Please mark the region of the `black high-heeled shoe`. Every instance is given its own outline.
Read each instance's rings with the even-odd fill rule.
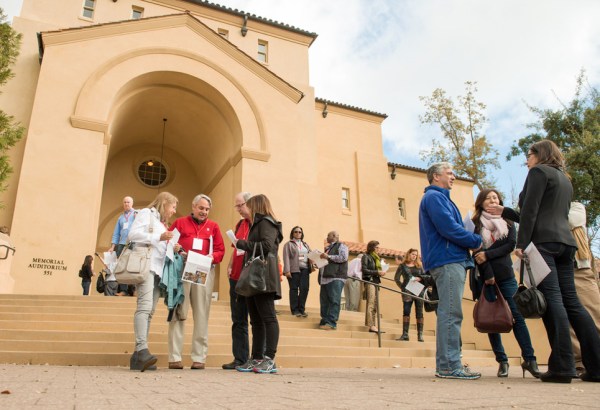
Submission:
[[[546,373],[541,373],[539,377],[540,378],[542,382],[561,383],[571,383],[572,377],[573,376],[567,376],[557,375],[550,372],[544,372]]]
[[[509,366],[508,362],[500,362],[499,364],[499,368],[497,373],[497,377],[508,377],[508,374]]]
[[[526,370],[530,372],[530,373],[533,377],[538,378],[540,377],[540,373],[536,360],[532,360],[528,361],[521,362],[521,366],[523,371],[523,379],[525,376],[525,372]]]

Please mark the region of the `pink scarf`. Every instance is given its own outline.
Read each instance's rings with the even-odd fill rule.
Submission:
[[[481,212],[480,221],[482,225],[480,234],[481,234],[483,241],[484,248],[487,249],[497,240],[507,237],[508,233],[508,227],[506,221],[499,215],[492,215],[484,211]]]

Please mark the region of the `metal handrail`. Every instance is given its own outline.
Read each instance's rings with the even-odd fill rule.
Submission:
[[[11,250],[13,254],[13,256],[16,251],[16,249],[4,244],[0,244],[0,247],[2,247],[6,248],[6,255],[2,257],[0,257],[0,261],[1,260],[7,259],[9,254],[9,250]]]
[[[381,343],[381,332],[380,321],[379,298],[379,290],[383,289],[406,296],[410,296],[412,298],[416,300],[420,300],[426,303],[433,304],[438,304],[438,300],[431,300],[417,296],[413,294],[401,291],[396,289],[392,289],[385,286],[361,279],[354,277],[348,277],[348,280],[352,280],[361,282],[370,285],[375,286],[376,291],[375,295],[375,299],[377,315],[377,325],[378,347],[382,348]],[[392,279],[385,278],[384,279],[390,280]]]

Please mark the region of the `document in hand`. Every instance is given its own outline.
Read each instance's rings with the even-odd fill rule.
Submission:
[[[226,234],[230,241],[235,244],[237,241],[237,239],[233,231],[233,230],[229,229],[231,230],[226,231]]]
[[[532,242],[527,247],[523,252],[527,256],[531,270],[533,278],[537,287],[550,272],[550,269],[538,250]],[[524,282],[527,287],[530,287],[531,285],[529,278],[525,271],[524,276]]]
[[[212,262],[212,257],[200,254],[200,253],[189,251],[187,256],[187,260],[182,275],[182,281],[189,282],[193,284],[205,286],[206,284],[207,278],[210,273]]]
[[[423,291],[424,287],[424,285],[422,284],[414,278],[412,278],[407,284],[405,287],[405,291],[406,290],[413,294],[417,296]]]
[[[381,260],[381,271],[383,272],[387,272],[389,269],[390,265],[385,262],[386,261]]]
[[[179,240],[180,236],[180,232],[175,228],[172,232],[173,232],[173,237],[167,242],[167,246],[166,255],[170,260],[174,260],[174,246]]]
[[[317,250],[312,250],[307,255],[311,262],[315,264],[317,267],[319,269],[327,265],[328,265],[328,261],[325,259],[320,258],[321,252]]]

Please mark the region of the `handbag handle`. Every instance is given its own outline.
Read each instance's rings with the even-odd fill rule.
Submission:
[[[523,285],[524,270],[526,270],[528,275],[528,276],[531,286],[532,289],[536,289],[536,284],[532,274],[530,265],[528,260],[525,256],[521,261],[520,270],[520,278],[519,285]]]
[[[260,255],[263,260],[265,259],[263,250],[262,243],[258,242],[254,244],[251,260],[255,258],[256,250],[257,245],[259,245],[260,249]]]
[[[501,292],[497,283],[496,281],[493,285],[486,284],[484,281],[481,293],[479,299],[480,300],[485,297],[485,290],[487,286],[493,287],[495,290],[496,296],[496,300],[499,301],[505,300],[505,299]],[[494,302],[489,302],[492,303]]]

